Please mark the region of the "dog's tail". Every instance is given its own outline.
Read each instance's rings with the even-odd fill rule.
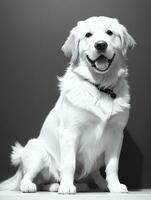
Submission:
[[[15,143],[15,144],[16,145],[12,146],[11,163],[11,164],[15,166],[19,166],[17,171],[15,175],[8,179],[0,183],[0,191],[6,190],[8,191],[15,190],[19,190],[20,182],[22,178],[22,173],[21,160],[21,156],[23,149],[23,145],[22,147],[19,143]]]

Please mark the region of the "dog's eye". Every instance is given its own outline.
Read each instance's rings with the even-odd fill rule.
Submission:
[[[113,36],[113,32],[111,30],[107,30],[106,33],[111,36],[112,34]]]
[[[86,37],[88,38],[92,36],[92,33],[89,32],[85,34],[85,38]]]

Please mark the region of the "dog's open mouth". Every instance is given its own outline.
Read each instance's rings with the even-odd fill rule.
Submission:
[[[111,59],[109,59],[102,54],[97,58],[98,59],[92,60],[91,60],[87,54],[86,58],[87,56],[87,59],[93,68],[94,68],[98,71],[103,73],[104,72],[108,71],[115,57],[115,53]]]

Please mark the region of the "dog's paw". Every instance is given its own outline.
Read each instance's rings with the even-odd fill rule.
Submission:
[[[75,194],[76,192],[76,188],[73,184],[63,183],[65,184],[61,183],[59,187],[58,193],[61,194]]]
[[[59,186],[59,184],[57,183],[52,183],[49,188],[49,191],[52,192],[58,192]]]
[[[37,191],[37,189],[36,184],[35,184],[28,180],[25,181],[24,179],[21,183],[20,187],[20,191],[24,193],[32,193]]]
[[[123,184],[111,184],[107,186],[109,187],[108,188],[110,192],[117,193],[127,193],[128,191],[127,186]]]

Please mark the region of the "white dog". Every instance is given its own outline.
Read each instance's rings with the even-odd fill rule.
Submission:
[[[29,140],[25,147],[17,143],[13,148],[11,159],[13,165],[18,166],[18,169],[15,175],[9,179],[1,183],[0,190],[20,190],[23,192],[33,192],[37,191],[37,186],[50,191],[57,191],[62,194],[70,194],[76,192],[75,182],[89,175],[92,177],[100,189],[105,189],[107,180],[107,187],[110,192],[128,192],[127,187],[119,182],[118,173],[118,166],[123,137],[123,130],[128,122],[130,103],[129,87],[126,79],[127,75],[126,56],[127,50],[135,45],[135,41],[129,34],[124,26],[119,23],[116,19],[105,17],[92,17],[86,20],[78,22],[77,26],[72,29],[69,36],[62,48],[65,55],[71,58],[70,63],[64,76],[59,78],[60,96],[54,107],[48,115],[44,123],[38,138]],[[106,181],[101,176],[99,170],[105,163]]]

